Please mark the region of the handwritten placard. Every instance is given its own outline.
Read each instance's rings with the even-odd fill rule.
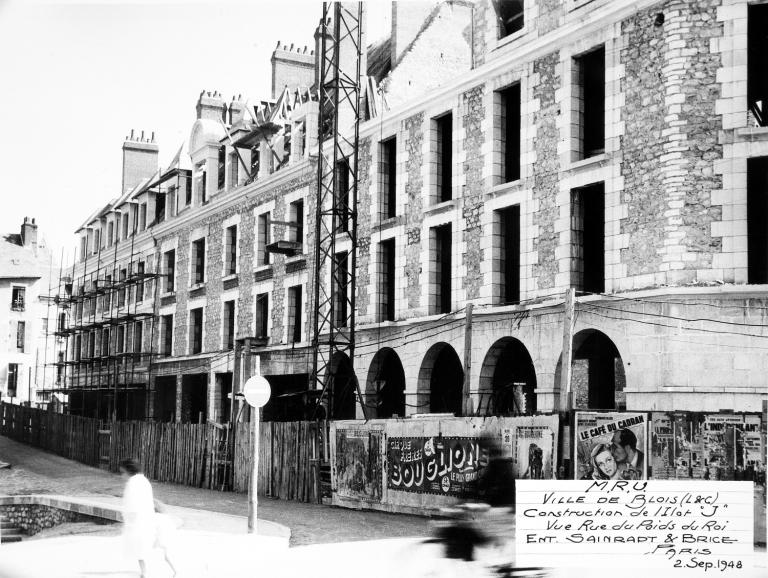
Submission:
[[[747,574],[752,571],[753,537],[753,483],[736,482],[657,480],[574,481],[517,480],[516,541],[518,564],[557,567],[604,567],[669,568],[684,573],[688,571]]]

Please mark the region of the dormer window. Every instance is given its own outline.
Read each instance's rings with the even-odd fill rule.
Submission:
[[[493,0],[493,5],[497,15],[499,30],[498,39],[504,38],[522,29],[524,24],[524,0]]]
[[[204,162],[199,164],[196,168],[196,188],[198,197],[200,204],[207,204],[207,194],[206,187],[207,175],[206,166]]]
[[[217,189],[220,190],[224,189],[225,185],[225,181],[226,155],[226,146],[220,146],[218,150],[217,169]]]

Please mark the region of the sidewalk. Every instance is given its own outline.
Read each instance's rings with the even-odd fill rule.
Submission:
[[[260,519],[268,520],[291,528],[291,546],[314,544],[428,535],[428,520],[422,517],[352,510],[297,502],[260,498],[258,514]],[[56,494],[72,496],[122,497],[124,482],[119,475],[94,468],[24,445],[0,436],[0,460],[11,463],[12,468],[0,470],[0,494]],[[243,494],[212,491],[172,484],[153,482],[153,490],[156,498],[168,505],[226,514],[237,517],[246,528],[247,496]]]

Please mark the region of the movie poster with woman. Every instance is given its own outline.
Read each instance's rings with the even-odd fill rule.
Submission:
[[[575,479],[620,480],[647,479],[646,457],[647,453],[647,413],[594,412],[576,412]]]

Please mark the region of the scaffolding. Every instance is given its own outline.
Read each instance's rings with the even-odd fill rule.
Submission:
[[[63,342],[63,356],[51,363],[56,369],[56,385],[49,391],[67,394],[69,414],[95,417],[107,421],[145,419],[148,415],[150,386],[154,359],[160,354],[156,352],[159,304],[160,258],[155,254],[154,271],[149,271],[149,260],[145,262],[136,248],[139,218],[138,202],[131,199],[101,212],[99,218],[111,211],[122,216],[127,211],[133,212],[133,226],[129,239],[117,229],[110,246],[100,234],[95,254],[87,243],[78,268],[74,261],[70,275],[60,271],[58,292],[52,299],[57,308],[55,329],[51,333]],[[172,169],[163,174],[158,173],[135,191],[152,193],[163,202],[162,216],[157,210],[151,226],[163,220],[166,212],[165,201],[169,188],[162,185],[173,177],[190,178],[186,170]],[[120,251],[127,243],[130,247],[124,255]],[[174,190],[181,191],[178,178]]]

